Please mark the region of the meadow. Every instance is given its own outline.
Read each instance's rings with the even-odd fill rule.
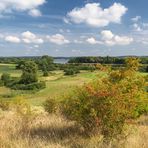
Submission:
[[[82,71],[78,74],[73,76],[65,76],[63,71],[51,71],[48,77],[43,77],[41,71],[38,71],[39,79],[46,82],[46,88],[42,90],[38,91],[32,91],[12,90],[8,88],[4,87],[0,87],[0,98],[9,99],[14,99],[18,97],[25,99],[31,105],[31,109],[35,115],[27,117],[19,115],[13,111],[0,111],[0,147],[5,148],[67,148],[111,148],[115,147],[120,148],[146,148],[148,144],[147,140],[148,136],[148,116],[143,116],[133,124],[128,127],[127,133],[128,137],[124,138],[121,138],[117,141],[115,140],[107,144],[104,144],[102,135],[97,135],[89,137],[85,136],[79,127],[74,124],[76,123],[67,120],[59,114],[52,114],[50,115],[44,111],[43,107],[43,103],[48,99],[52,99],[59,100],[63,99],[63,96],[75,89],[75,88],[98,78],[104,77],[106,74],[105,72],[97,71],[92,72],[88,71]],[[21,71],[15,69],[15,64],[0,64],[0,75],[3,73],[10,73],[10,75],[14,77],[18,77],[21,75]],[[146,73],[138,73],[142,75],[146,75]]]
[[[17,96],[21,96],[28,100],[33,106],[42,106],[42,104],[46,99],[51,98],[60,99],[62,95],[66,94],[67,93],[74,88],[90,81],[98,76],[98,77],[103,76],[104,73],[102,72],[95,72],[81,71],[81,73],[74,76],[65,76],[63,71],[54,71],[50,72],[48,77],[43,77],[41,71],[38,71],[38,73],[39,79],[46,82],[46,88],[38,92],[34,91],[26,91],[12,90],[8,88],[4,87],[1,87],[0,90],[0,95],[1,97],[12,98]],[[2,73],[8,73],[13,77],[20,77],[21,73],[21,71],[15,69],[15,64],[0,64],[0,75],[2,75]]]

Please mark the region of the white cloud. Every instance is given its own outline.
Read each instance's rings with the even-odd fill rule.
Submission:
[[[146,45],[148,45],[148,39],[147,35],[142,35],[142,37],[139,33],[139,36],[136,37],[136,42],[139,43]]]
[[[143,44],[148,45],[148,41],[144,41],[146,40],[140,42]]]
[[[134,31],[138,31],[138,32],[142,31],[142,28],[136,23],[133,24]]]
[[[66,24],[70,24],[70,20],[69,22],[68,18],[64,17],[63,20]]]
[[[29,31],[25,31],[27,32],[23,32],[22,35],[23,39],[21,39],[25,42],[24,43],[30,44],[31,43],[40,44],[44,43],[44,40],[40,38],[39,39],[36,35]]]
[[[141,16],[137,16],[131,19],[133,22],[136,22],[140,20],[141,18]]]
[[[121,45],[127,45],[131,43],[132,41],[133,43],[133,38],[126,36],[121,36],[113,34],[110,30],[103,30],[101,33],[101,39],[99,40],[97,40],[93,37],[88,38],[86,41],[88,43],[93,45],[98,44],[103,45],[103,44],[108,46]]]
[[[70,41],[66,39],[63,35],[59,34],[55,34],[55,35],[45,37],[52,43],[54,43],[60,45],[66,44],[70,43]]]
[[[47,1],[45,0],[0,0],[0,12],[1,14],[8,13],[12,13],[14,11],[31,11],[37,8],[42,5]]]
[[[148,27],[148,23],[142,23],[143,27]]]
[[[20,43],[21,41],[18,37],[14,36],[6,36],[5,39],[5,41],[12,43]]]
[[[67,14],[67,18],[64,18],[64,20],[66,23],[73,22],[77,24],[84,23],[94,27],[103,27],[109,25],[111,23],[120,23],[121,21],[121,17],[126,13],[127,9],[125,6],[119,3],[115,3],[111,6],[109,8],[103,9],[100,7],[100,3],[89,3],[84,6],[85,7],[79,8],[75,8]]]
[[[67,32],[65,33],[69,33],[72,32],[68,29],[59,29],[59,32],[62,33]]]
[[[27,32],[23,32],[22,35],[24,38],[32,40],[36,38],[36,37],[37,36],[29,31],[25,31]]]
[[[39,48],[39,45],[34,45],[35,48]]]
[[[31,16],[35,17],[39,17],[43,15],[42,14],[38,9],[33,9],[31,10],[30,10],[28,14]]]
[[[114,39],[115,43],[115,44],[120,45],[129,45],[132,41],[133,43],[133,38],[131,37],[125,36],[121,36],[115,35]]]
[[[77,44],[79,44],[83,43],[83,41],[75,39],[73,42]]]
[[[88,42],[88,43],[93,45],[96,44],[102,44],[102,42],[96,40],[95,38],[91,37],[87,39],[86,42]]]
[[[113,34],[110,30],[104,30],[101,32],[101,36],[102,40],[104,43],[105,44],[109,46],[118,45],[129,45],[132,41],[133,43],[133,38],[131,37],[125,36],[121,36]]]
[[[114,34],[109,30],[103,30],[101,33],[103,41],[104,40],[111,40],[114,36]]]

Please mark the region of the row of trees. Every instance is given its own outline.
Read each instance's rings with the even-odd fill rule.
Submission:
[[[108,57],[76,57],[69,60],[69,63],[93,63],[108,64],[125,64],[126,62],[126,58],[128,57],[112,57],[106,56]],[[148,57],[140,57],[141,63],[144,64],[148,64]]]
[[[102,57],[93,57],[95,56],[91,57],[90,56],[88,57],[79,57],[69,58],[69,63],[92,63],[109,64],[123,64],[125,63],[125,59],[127,58],[126,56],[120,57],[108,57],[110,56]],[[30,60],[35,62],[35,63],[39,64],[41,59],[46,58],[47,60],[47,57],[49,62],[50,60],[50,63],[53,63],[54,58],[46,55],[45,56],[41,56],[27,57],[0,57],[0,63],[10,63],[8,64],[12,63],[16,64],[22,61],[26,61]],[[141,61],[142,64],[148,64],[148,57],[138,57]],[[67,59],[66,57],[65,59]]]

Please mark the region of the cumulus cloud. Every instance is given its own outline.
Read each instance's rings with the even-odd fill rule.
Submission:
[[[140,27],[141,26],[136,23],[134,23],[133,26],[134,31],[139,31],[137,32],[144,30]]]
[[[21,39],[25,42],[24,43],[30,44],[31,43],[40,44],[44,43],[44,40],[42,38],[38,38],[36,35],[29,31],[25,31],[27,32],[23,32],[22,35],[23,39]]]
[[[87,39],[86,42],[93,45],[96,44],[102,44],[102,42],[101,41],[97,41],[94,37],[91,37]]]
[[[5,41],[12,43],[20,43],[21,41],[18,37],[14,36],[6,36],[5,39]]]
[[[136,22],[140,20],[141,18],[141,16],[137,16],[131,19],[133,22]]]
[[[103,30],[101,33],[103,41],[104,40],[111,40],[114,36],[114,34],[109,30]]]
[[[12,13],[14,11],[30,11],[30,13],[31,14],[33,14],[34,13],[35,14],[37,15],[37,12],[39,15],[39,10],[38,12],[37,8],[42,5],[47,1],[45,0],[0,0],[0,12],[1,14],[6,13]],[[36,13],[35,11],[36,9]],[[31,12],[34,12],[32,13]]]
[[[42,13],[37,9],[33,9],[29,11],[29,15],[34,16],[32,17],[37,17],[42,16]]]
[[[125,36],[121,36],[114,34],[109,30],[104,30],[102,31],[101,32],[101,36],[100,40],[95,39],[94,37],[89,37],[91,38],[86,39],[86,42],[93,45],[97,44],[110,46],[119,45],[129,45],[132,41],[133,43],[133,38],[131,37]]]
[[[60,45],[67,44],[71,42],[65,38],[62,34],[57,34],[50,36],[46,36],[47,39],[52,43],[54,43]]]
[[[64,20],[66,23],[73,22],[77,24],[84,23],[91,26],[96,27],[103,27],[109,25],[111,23],[120,23],[121,21],[121,17],[126,13],[127,9],[125,6],[119,3],[115,3],[111,6],[110,7],[105,9],[101,8],[100,3],[89,3],[84,6],[85,7],[79,8],[75,8],[67,14],[67,18],[64,18]]]
[[[110,30],[103,30],[101,33],[101,37],[103,42],[107,45],[111,46],[116,45],[129,45],[132,41],[133,43],[133,38],[131,37],[125,36],[121,36],[113,34]]]

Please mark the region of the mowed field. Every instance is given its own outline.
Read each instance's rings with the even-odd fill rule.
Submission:
[[[94,71],[96,72],[85,71],[81,71],[81,73],[74,76],[64,76],[64,75],[63,71],[51,71],[48,77],[42,77],[42,73],[39,71],[38,73],[39,79],[46,82],[46,88],[42,90],[38,91],[27,91],[11,90],[8,88],[4,87],[0,87],[0,97],[6,98],[10,98],[12,99],[18,96],[22,97],[28,100],[31,104],[31,105],[40,106],[41,106],[46,99],[62,99],[62,95],[63,96],[71,91],[76,87],[88,82],[96,78],[97,77],[101,78],[99,77],[105,76],[105,74],[104,72]],[[13,64],[0,64],[0,75],[2,75],[2,73],[8,73],[13,77],[20,77],[21,75],[21,71],[15,69],[15,65]]]

